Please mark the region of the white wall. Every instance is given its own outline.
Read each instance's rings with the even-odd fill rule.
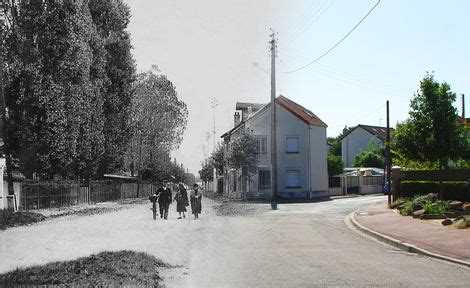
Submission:
[[[372,139],[374,139],[378,147],[383,145],[382,141],[361,127],[358,127],[349,134],[341,140],[342,161],[346,167],[352,167],[353,161],[356,155],[363,151],[369,151],[369,145]]]
[[[288,197],[315,197],[328,195],[326,127],[310,126],[278,104],[277,106],[277,184],[279,192]],[[267,154],[260,154],[258,166],[270,170],[271,165],[270,161],[271,151],[271,126],[270,122],[271,116],[270,109],[266,109],[263,113],[258,114],[248,120],[246,127],[253,130],[254,135],[263,135],[267,136]],[[294,169],[300,171],[300,177],[301,187],[297,188],[287,188],[287,170]],[[286,140],[288,136],[294,136],[299,138],[299,153],[290,154],[286,153]],[[270,189],[259,189],[258,184],[258,174],[254,175],[250,184],[250,192],[259,195],[269,196],[271,192]]]
[[[328,182],[327,159],[327,150],[328,150],[326,142],[326,128],[317,126],[310,126],[310,141],[311,165],[312,169],[311,174],[311,198],[328,196],[328,189],[329,191]]]

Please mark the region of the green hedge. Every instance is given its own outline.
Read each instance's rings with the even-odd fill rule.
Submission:
[[[435,193],[439,193],[439,181],[402,181],[400,188],[400,197],[412,197],[416,195],[422,194]],[[463,181],[443,181],[443,194],[444,200],[449,200],[470,201],[470,190],[467,182]]]

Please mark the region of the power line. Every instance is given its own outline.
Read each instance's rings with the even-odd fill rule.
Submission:
[[[378,0],[377,2],[371,9],[355,26],[340,40],[328,50],[320,56],[311,62],[305,65],[294,70],[289,71],[285,72],[283,72],[287,74],[296,72],[302,70],[318,61],[327,55],[341,43],[361,24],[370,14],[379,4],[381,0]]]
[[[305,24],[302,29],[301,29],[287,38],[287,41],[291,43],[297,39],[299,37],[313,24],[335,3],[335,0],[334,0],[330,2],[328,6],[324,7],[323,6],[319,8],[317,15],[313,15]]]

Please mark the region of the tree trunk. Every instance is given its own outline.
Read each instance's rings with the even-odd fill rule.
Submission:
[[[443,183],[442,177],[441,175],[439,178],[439,198],[440,200],[444,200]],[[439,161],[439,172],[442,176],[443,166],[443,163],[441,159]]]

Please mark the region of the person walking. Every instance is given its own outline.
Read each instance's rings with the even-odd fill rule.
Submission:
[[[156,220],[157,214],[157,210],[156,203],[158,199],[158,196],[156,192],[154,192],[152,196],[151,194],[149,197],[149,199],[152,203],[153,219]]]
[[[195,219],[198,219],[202,209],[202,204],[201,202],[202,198],[202,194],[199,190],[198,184],[194,184],[193,187],[190,198],[191,198],[191,204],[192,214],[194,214]]]
[[[168,214],[169,206],[172,201],[172,194],[171,189],[167,186],[168,182],[167,180],[163,180],[162,183],[162,187],[160,187],[157,191],[157,195],[159,196],[158,200],[160,211],[160,217],[165,219],[166,221],[168,217]]]
[[[177,204],[176,208],[179,215],[178,219],[182,219],[181,214],[183,215],[183,218],[185,218],[185,213],[187,210],[186,208],[189,204],[187,191],[184,186],[184,184],[180,182],[179,184],[178,191],[175,196],[174,200],[176,200]]]

